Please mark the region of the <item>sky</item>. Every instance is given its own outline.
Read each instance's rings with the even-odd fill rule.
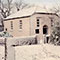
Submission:
[[[55,6],[58,4],[60,4],[60,0],[25,0],[27,3],[39,5],[48,6],[50,7]]]
[[[60,4],[60,0],[24,0],[25,2],[29,4],[33,4],[43,6],[49,7],[56,6],[58,4]],[[12,0],[15,1],[21,1],[19,0]],[[5,1],[7,0],[2,0]]]

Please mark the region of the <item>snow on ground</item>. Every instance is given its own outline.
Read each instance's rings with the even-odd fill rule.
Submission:
[[[41,45],[36,45],[24,46],[20,46],[14,47],[15,49],[15,60],[60,60],[60,46],[49,45],[47,44],[43,45],[45,44],[39,44]]]
[[[4,60],[4,51],[5,53],[4,49],[5,50],[3,45],[0,45],[0,60]]]

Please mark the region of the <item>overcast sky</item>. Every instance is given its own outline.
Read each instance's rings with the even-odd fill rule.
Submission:
[[[45,5],[51,7],[51,6],[55,6],[56,4],[60,4],[60,0],[25,0],[27,3],[40,5]]]
[[[41,6],[45,6],[49,7],[56,6],[58,4],[60,4],[60,0],[24,0],[26,3],[39,5]],[[13,0],[16,1],[21,1],[19,0]],[[5,1],[7,0],[2,0]]]

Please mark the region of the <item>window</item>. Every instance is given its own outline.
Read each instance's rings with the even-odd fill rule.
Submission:
[[[44,25],[43,28],[43,34],[48,34],[48,26]]]
[[[20,20],[19,23],[19,25],[20,23],[19,28],[22,29],[22,20]]]
[[[11,29],[13,29],[13,21],[11,21]]]
[[[7,28],[5,28],[5,31],[7,31]]]
[[[58,25],[59,25],[59,22],[55,23]]]
[[[56,27],[57,30],[60,30],[60,27]]]
[[[39,24],[39,19],[37,19],[37,27],[41,26],[39,25],[40,23]]]
[[[51,26],[53,26],[53,22],[54,23],[52,19],[51,20]]]
[[[39,29],[36,29],[35,32],[37,34],[39,34]]]

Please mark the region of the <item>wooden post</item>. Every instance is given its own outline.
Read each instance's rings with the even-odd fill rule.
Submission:
[[[4,42],[5,48],[5,60],[7,60],[7,43],[6,45],[7,40],[6,37]]]

